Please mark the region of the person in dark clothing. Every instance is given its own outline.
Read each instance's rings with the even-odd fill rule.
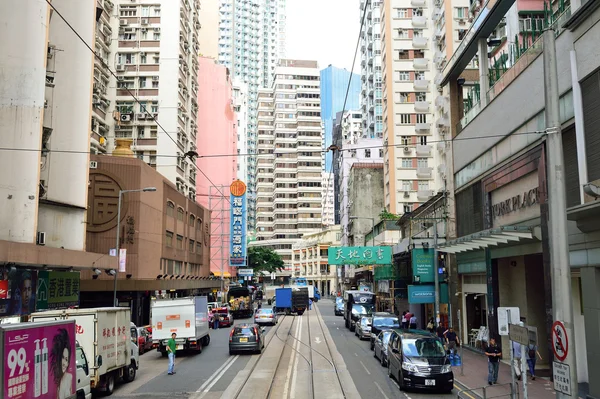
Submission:
[[[497,383],[500,359],[502,355],[501,349],[498,347],[494,338],[491,338],[484,355],[488,356],[488,384],[491,385]]]
[[[407,312],[405,311],[403,311],[401,321],[401,325],[403,329],[406,329],[408,326],[408,321],[406,317]]]
[[[436,330],[436,332],[437,336],[442,344],[445,344],[445,337],[446,329],[440,324],[439,324]]]
[[[454,353],[458,345],[459,346],[460,345],[458,336],[451,326],[445,334],[446,342],[451,353]]]

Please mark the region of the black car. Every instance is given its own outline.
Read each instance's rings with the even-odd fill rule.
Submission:
[[[334,309],[334,314],[337,316],[343,316],[344,314],[344,309],[345,307],[344,302],[342,297],[337,297],[335,302]]]
[[[377,337],[380,332],[385,329],[391,329],[400,328],[400,323],[399,319],[395,314],[386,312],[377,312],[372,315],[371,335],[370,340],[370,346],[371,350],[374,350],[375,337]]]
[[[393,329],[388,344],[388,376],[396,379],[401,390],[409,388],[433,390],[451,392],[454,384],[454,378],[450,363],[443,346],[437,336],[426,331],[418,330],[407,330]]]
[[[231,355],[240,351],[250,351],[256,353],[261,353],[265,345],[264,340],[264,327],[262,327],[257,324],[247,324],[245,323],[236,325],[231,329],[229,339],[229,354]]]

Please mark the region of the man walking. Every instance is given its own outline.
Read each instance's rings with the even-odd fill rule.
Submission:
[[[515,341],[512,342],[513,358],[513,367],[515,375],[518,380],[521,380],[521,353],[522,349],[521,344]]]
[[[213,319],[213,323],[214,329],[219,329],[220,315],[221,314],[217,311],[215,311],[214,314]]]
[[[409,320],[409,328],[412,329],[417,329],[417,317],[413,314],[411,314],[411,316]]]
[[[176,348],[177,347],[175,339],[176,337],[176,333],[172,333],[171,337],[168,341],[167,346],[168,357],[169,361],[168,370],[168,375],[172,375],[175,374],[174,367]]]
[[[445,335],[446,341],[448,348],[451,352],[451,353],[455,353],[455,351],[458,345],[460,345],[459,339],[456,333],[451,326],[446,333]]]
[[[494,338],[489,339],[489,344],[485,352],[485,355],[488,356],[488,384],[491,385],[497,383],[499,367],[499,362],[502,355],[501,349],[497,346]]]

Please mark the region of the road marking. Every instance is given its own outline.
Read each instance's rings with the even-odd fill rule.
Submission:
[[[230,358],[218,369],[212,374],[209,378],[196,392],[202,392],[202,391],[206,392],[221,378],[224,373],[239,357],[239,355],[237,355],[231,358]],[[212,383],[210,382],[217,376],[216,380]],[[207,387],[206,391],[204,389]],[[206,386],[210,384],[210,386]]]
[[[379,384],[378,384],[375,380],[374,383],[385,399],[389,399],[388,397],[383,390]]]
[[[315,339],[315,343],[318,344],[322,343],[322,340],[321,342],[320,337],[316,337]]]
[[[297,355],[296,354],[294,365],[294,367],[292,379],[290,390],[290,399],[296,398],[295,397],[296,389],[296,385],[298,369],[299,356]],[[301,341],[302,335],[302,329],[303,319],[300,319],[300,327],[296,342],[295,343],[295,351],[299,351],[299,346]]]
[[[291,356],[286,375],[286,380],[284,386],[284,393],[283,397],[288,399],[289,382],[290,384],[292,374],[292,370],[295,362],[296,354],[295,345],[298,343],[295,339],[291,347],[292,349]],[[294,336],[297,337],[299,333],[300,324],[302,320],[300,317],[300,320],[297,324],[295,334]],[[286,345],[288,340],[286,336]]]
[[[362,361],[359,361],[360,363],[363,367],[367,373],[368,374],[370,375],[371,373]]]
[[[357,358],[358,356],[358,354],[356,353],[354,353]]]
[[[339,330],[339,327],[337,327],[337,330]]]

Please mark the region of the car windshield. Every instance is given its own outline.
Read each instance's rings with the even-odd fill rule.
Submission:
[[[377,317],[373,318],[373,325],[374,327],[383,328],[399,328],[399,321],[397,317]]]
[[[237,336],[254,336],[254,328],[252,327],[235,327],[234,330],[234,335]]]
[[[353,305],[352,306],[352,313],[356,315],[362,314],[366,315],[370,315],[372,312],[372,307],[363,305],[355,304]]]
[[[339,303],[343,304],[343,298],[341,297],[337,297],[336,300],[336,304],[341,304]]]
[[[367,318],[363,317],[361,320],[361,324],[364,326],[370,326],[371,324],[371,318]]]
[[[271,309],[262,309],[258,310],[257,314],[262,315],[269,315],[273,314],[273,310]]]
[[[427,338],[409,339],[402,339],[402,348],[404,356],[419,357],[439,357],[441,358],[446,356],[444,348],[438,338],[428,337]]]

